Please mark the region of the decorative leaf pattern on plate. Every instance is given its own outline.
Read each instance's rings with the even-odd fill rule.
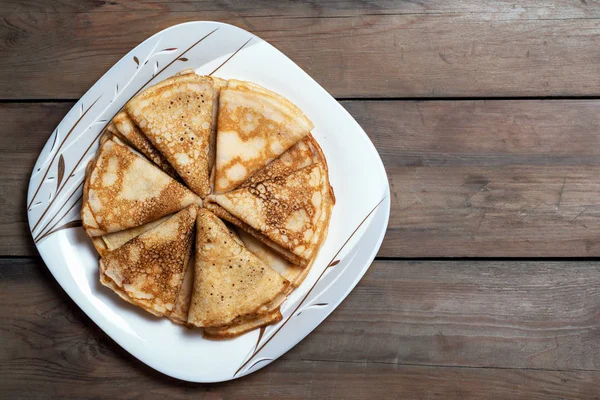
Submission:
[[[58,164],[58,168],[57,185],[56,190],[57,192],[61,184],[64,176],[65,168],[65,163],[63,155],[61,153]]]
[[[317,303],[306,306],[299,311],[297,312],[296,316],[300,316],[304,311],[314,308],[321,308],[325,307],[329,305],[329,303]]]
[[[43,163],[43,164],[36,168],[33,174],[32,173],[32,178],[36,176],[41,170],[46,168],[53,159],[52,157],[57,149],[57,145],[60,134],[60,132],[59,128],[56,128],[56,129],[51,136],[53,139],[52,145]]]
[[[178,48],[173,47],[171,48],[166,48],[154,54],[153,56],[156,56],[164,54],[168,54],[178,50]]]
[[[265,357],[260,359],[259,359],[255,362],[252,364],[250,368],[251,368],[262,362],[269,361],[273,361],[273,358]]]
[[[61,230],[66,229],[80,227],[82,226],[82,221],[80,220],[75,220],[66,223],[52,230],[41,236],[38,240],[40,240],[52,234]]]

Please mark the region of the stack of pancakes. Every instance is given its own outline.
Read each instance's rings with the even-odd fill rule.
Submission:
[[[101,140],[98,153],[87,167],[82,210],[83,227],[101,256],[99,263],[100,281],[125,300],[153,314],[192,327],[202,327],[205,336],[217,338],[231,337],[281,320],[280,306],[294,288],[298,287],[306,276],[326,235],[335,198],[329,182],[327,164],[322,151],[310,132],[314,126],[300,109],[283,97],[253,83],[197,75],[191,71],[184,71],[147,89],[131,100],[109,125]]]

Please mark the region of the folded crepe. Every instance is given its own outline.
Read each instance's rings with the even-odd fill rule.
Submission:
[[[130,118],[126,112],[122,111],[115,116],[107,128],[109,131],[122,140],[141,153],[171,176],[177,178],[177,173],[164,157],[154,146]]]
[[[128,147],[107,139],[101,146],[84,185],[82,211],[82,224],[89,237],[99,236],[143,225],[180,210],[192,204],[201,204],[200,198],[146,159]]]
[[[254,83],[229,80],[227,88],[221,91],[218,115],[216,169],[214,188],[216,193],[222,193],[237,187],[256,171],[262,168],[307,135],[314,126],[301,110],[285,98]]]
[[[193,252],[187,267],[179,294],[173,311],[169,316],[170,319],[176,323],[186,325],[187,323],[189,309],[193,292],[194,284],[195,256]],[[243,243],[236,232],[228,227],[228,231],[234,240],[241,245],[243,245]]]
[[[188,315],[188,324],[199,327],[222,326],[229,325],[237,319],[258,314],[286,290],[290,283],[282,277],[235,240],[223,222],[208,210],[202,208],[198,213],[196,225],[196,244],[194,289]]]
[[[91,237],[92,242],[98,253],[102,256],[122,245],[133,238],[162,222],[169,217],[164,217],[160,219],[134,228],[95,237]],[[108,126],[100,139],[100,143],[101,147],[107,140],[112,140],[124,146],[128,146],[112,133]],[[85,181],[87,181],[96,162],[96,157],[87,164],[85,172]]]
[[[117,249],[132,239],[153,228],[172,217],[168,216],[153,222],[134,228],[97,237],[92,238],[94,245],[102,257],[106,256],[109,252]],[[194,257],[192,252],[188,262],[179,293],[172,312],[168,316],[168,318],[179,324],[185,324],[187,321],[187,314],[189,307],[193,286]],[[114,287],[107,279],[103,277],[103,282],[107,282],[109,287]]]
[[[324,239],[334,201],[333,192],[329,184],[326,170],[322,163],[316,163],[303,168],[288,175],[265,180],[224,194],[208,196],[206,207],[219,216],[251,234],[278,252],[294,264],[306,267],[314,257]]]
[[[261,315],[254,315],[241,319],[236,323],[221,327],[204,327],[204,336],[211,339],[227,339],[235,337],[260,327],[276,323],[282,320],[282,315],[279,309],[277,309],[269,313]]]
[[[181,287],[184,274],[192,250],[195,220],[197,212],[197,207],[192,205],[174,215],[162,223],[131,240],[102,258],[99,263],[101,283],[110,288],[127,301],[144,309],[157,316],[167,316],[174,310],[176,301]]]
[[[203,198],[210,192],[209,177],[214,158],[214,150],[211,144],[214,140],[218,94],[212,78],[197,75],[193,72],[169,78],[145,90],[129,102],[125,107],[127,113],[152,143],[163,155],[191,190]]]
[[[282,318],[280,310],[281,305],[295,288],[291,281],[288,287],[269,302],[257,309],[255,313],[239,317],[234,320],[230,323],[226,325],[214,327],[205,327],[204,332],[205,336],[215,339],[234,337],[263,326],[279,322]],[[297,281],[301,276],[305,276],[309,268],[295,267],[299,270],[304,271],[295,277]]]

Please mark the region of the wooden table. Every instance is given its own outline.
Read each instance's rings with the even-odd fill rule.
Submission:
[[[600,394],[600,93],[600,5],[594,1],[537,0],[524,2],[486,0],[397,2],[389,0],[359,1],[342,0],[307,3],[277,1],[155,2],[48,0],[4,1],[0,7],[0,398],[31,397],[165,398],[203,395],[207,397],[363,398],[516,399],[598,398]],[[237,381],[213,385],[189,384],[165,377],[134,359],[97,328],[62,291],[41,261],[30,238],[25,211],[26,188],[35,159],[49,135],[77,99],[116,61],[146,37],[170,25],[191,20],[217,20],[241,26],[276,45],[340,100],[371,137],[384,160],[392,191],[392,211],[386,239],[373,266],[343,304],[303,342],[265,369]]]

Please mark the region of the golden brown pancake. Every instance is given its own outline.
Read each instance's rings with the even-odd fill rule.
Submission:
[[[160,219],[138,227],[132,228],[117,232],[95,237],[91,237],[92,242],[98,253],[102,256],[119,247],[131,239],[162,222],[169,217],[164,217]],[[115,137],[108,128],[101,137],[100,140],[102,146],[106,141],[111,139],[119,141],[118,137]],[[85,176],[86,183],[91,172],[95,164],[97,156],[90,161],[86,167]],[[126,146],[123,142],[122,144]]]
[[[93,243],[100,254],[103,257],[111,251],[115,250],[134,238],[147,231],[155,227],[170,218],[172,216],[167,216],[153,222],[135,228],[131,228],[126,230],[92,238]],[[178,324],[185,324],[187,321],[187,315],[191,298],[193,287],[194,255],[192,251],[188,263],[173,311],[167,317]],[[108,286],[114,290],[119,290],[105,277],[101,277],[102,281]],[[127,296],[119,294],[125,299]]]
[[[191,299],[193,292],[194,279],[195,261],[195,250],[190,258],[190,259],[176,303],[173,312],[168,316],[171,320],[179,324],[187,325],[188,315]],[[243,245],[243,243],[236,232],[231,229],[232,228],[227,227],[228,231],[231,236],[238,244]]]
[[[211,339],[227,339],[235,337],[260,327],[276,323],[282,320],[281,310],[277,309],[269,313],[256,316],[254,315],[239,319],[239,320],[232,324],[221,327],[208,327],[204,328],[204,336]]]
[[[333,205],[333,196],[323,164],[319,163],[310,165],[283,177],[276,177],[219,195],[212,195],[207,198],[207,207],[223,218],[253,235],[277,251],[290,261],[301,266],[306,266],[316,254],[324,237],[322,233],[328,226],[330,214],[329,210]]]
[[[120,296],[133,304],[137,305],[157,316],[169,315],[174,308],[192,249],[195,220],[197,212],[197,206],[193,205],[179,212],[159,225],[147,231],[111,252],[101,259],[99,264],[102,283],[116,292]]]
[[[146,137],[130,118],[126,112],[122,111],[115,116],[107,128],[112,133],[141,153],[171,176],[177,178],[177,173],[164,157]]]
[[[203,198],[210,192],[209,174],[212,166],[213,150],[210,145],[214,134],[214,125],[218,95],[211,78],[192,74],[185,74],[169,78],[145,90],[129,102],[125,107],[127,113],[152,143],[164,156],[191,190]]]
[[[126,146],[121,145],[112,140],[106,140],[101,146],[84,185],[82,212],[82,222],[87,234],[92,237],[136,227],[142,225],[178,211],[192,204],[201,204],[200,198],[146,159]]]
[[[296,281],[291,283],[287,289],[283,291],[270,302],[262,306],[253,314],[244,316],[237,318],[228,325],[216,327],[204,327],[204,336],[213,339],[222,339],[235,337],[254,329],[264,326],[279,322],[282,318],[280,307],[294,289],[297,282],[298,286],[310,270],[310,267],[304,268],[290,264],[290,269],[287,274]],[[256,239],[241,230],[240,235],[246,235],[256,241],[258,246],[268,249],[273,253],[275,252]],[[257,254],[253,252],[258,257],[262,259],[266,264],[271,266],[268,259],[264,259]],[[281,275],[283,276],[276,268],[272,268]]]
[[[178,295],[172,312],[168,317],[174,322],[180,324],[186,324],[187,322],[189,308],[193,291],[194,275],[195,262],[194,253],[192,249],[192,253],[188,263]]]
[[[198,327],[221,326],[230,324],[238,318],[256,314],[258,310],[270,303],[289,287],[289,283],[244,247],[234,240],[224,223],[208,210],[202,208],[198,214],[196,226],[196,264],[194,282],[194,290],[188,316],[188,323]]]
[[[215,193],[222,193],[237,187],[256,171],[262,168],[307,135],[313,127],[312,122],[303,114],[301,110],[285,98],[254,83],[229,80],[227,88],[221,91],[218,116],[217,147],[215,186]]]

